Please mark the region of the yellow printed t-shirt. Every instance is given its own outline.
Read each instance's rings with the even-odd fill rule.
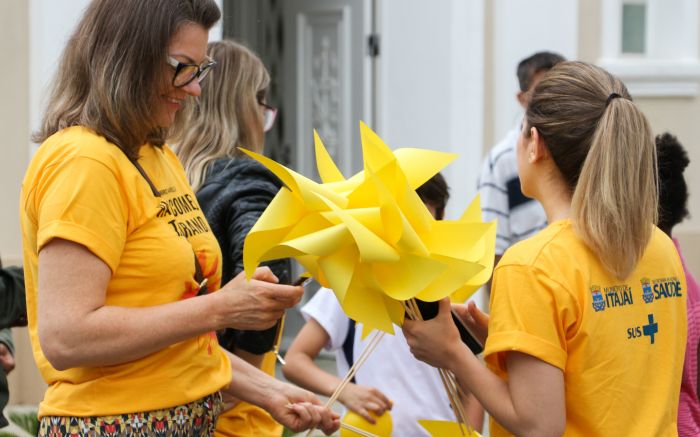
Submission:
[[[110,267],[112,275],[107,287],[105,306],[144,307],[166,304],[193,297],[199,288],[195,278],[195,252],[210,290],[218,290],[221,278],[221,254],[217,241],[211,232],[177,158],[167,146],[160,148],[147,145],[141,148],[139,162],[160,193],[157,198],[144,178],[118,147],[84,127],[71,127],[54,134],[42,144],[27,170],[22,188],[20,213],[23,237],[29,331],[34,355],[42,376],[49,385],[39,412],[39,416],[96,416],[155,410],[188,403],[215,392],[230,382],[231,371],[228,359],[219,346],[214,332],[175,344],[137,360],[122,364],[102,367],[74,368],[63,371],[55,370],[42,354],[37,333],[37,304],[38,252],[53,238],[60,238],[84,245]],[[72,314],[65,314],[65,323],[72,323]]]
[[[676,420],[686,337],[686,283],[681,263],[672,241],[656,227],[644,256],[634,271],[626,280],[618,280],[604,269],[596,256],[575,234],[570,220],[562,220],[551,224],[538,235],[516,244],[505,253],[494,273],[489,332],[485,350],[486,361],[491,369],[506,380],[505,352],[518,351],[535,357],[563,370],[565,385],[566,419],[565,436],[676,436]],[[491,432],[493,436],[511,435],[492,419]]]

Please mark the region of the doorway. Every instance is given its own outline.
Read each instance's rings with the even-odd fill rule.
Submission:
[[[374,125],[376,59],[378,55],[377,38],[374,31],[376,12],[375,0],[223,0],[223,37],[236,39],[246,44],[258,54],[270,73],[271,81],[268,98],[270,104],[279,108],[277,123],[266,135],[266,155],[308,177],[319,180],[315,162],[313,139],[313,129],[317,130],[328,151],[343,174],[348,177],[362,169],[359,122],[364,120],[370,127]],[[298,308],[288,312],[282,348],[285,349],[304,323]],[[317,290],[318,284],[308,286],[303,303]]]

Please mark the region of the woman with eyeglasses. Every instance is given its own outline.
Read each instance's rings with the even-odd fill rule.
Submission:
[[[277,420],[295,430],[318,426],[329,433],[338,428],[338,418],[309,393],[274,379],[220,347],[214,332],[223,328],[262,329],[271,328],[287,308],[298,302],[304,289],[280,284],[268,268],[260,268],[249,283],[240,275],[230,281],[221,282],[221,251],[177,158],[164,141],[176,115],[188,97],[200,95],[200,82],[215,63],[205,55],[209,29],[221,16],[214,0],[94,0],[88,7],[64,50],[43,121],[34,139],[42,143],[27,170],[20,197],[29,328],[35,360],[49,387],[39,408],[40,435],[212,435],[224,393],[263,407]]]
[[[237,42],[225,40],[209,43],[208,55],[217,61],[217,66],[202,88],[202,94],[177,117],[170,140],[185,169],[200,205],[223,252],[223,266],[222,277],[224,282],[243,271],[243,249],[245,237],[281,187],[280,181],[260,164],[241,152],[239,147],[262,154],[265,134],[273,125],[277,111],[266,103],[270,77],[260,59],[248,48]],[[278,340],[278,330],[274,327],[265,331],[247,331],[228,329],[219,333],[219,342],[225,348],[268,373],[274,376],[275,354],[271,351]],[[233,399],[226,399],[228,409],[221,415],[217,424],[216,435],[262,437],[281,435],[281,427],[264,410]],[[283,259],[265,263],[282,283],[289,283],[291,274],[291,260]]]

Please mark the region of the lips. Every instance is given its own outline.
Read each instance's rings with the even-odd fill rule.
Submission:
[[[182,100],[166,96],[163,96],[163,99],[167,102],[168,106],[169,107],[174,110],[179,110],[182,105]]]

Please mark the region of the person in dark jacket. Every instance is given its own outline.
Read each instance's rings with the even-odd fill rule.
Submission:
[[[202,88],[202,93],[198,100],[185,109],[176,121],[170,142],[174,146],[209,224],[219,243],[223,254],[222,281],[226,281],[243,270],[243,249],[246,236],[281,187],[281,182],[259,163],[248,158],[237,148],[242,148],[262,153],[265,133],[274,123],[276,111],[266,103],[266,94],[270,80],[269,75],[259,58],[246,47],[234,41],[218,41],[209,44],[208,55],[217,61],[217,65]],[[228,329],[218,334],[220,345],[274,376],[274,356],[271,352],[279,336],[278,326],[265,331],[243,331]],[[216,434],[230,436],[279,436],[282,428],[262,409],[240,402],[218,417]],[[291,263],[289,258],[266,263],[281,283],[290,283]]]
[[[10,425],[2,413],[9,400],[9,389],[7,375],[15,368],[14,347],[10,327],[27,326],[27,314],[25,297],[24,276],[22,267],[12,267],[3,268],[0,261],[0,428]]]

